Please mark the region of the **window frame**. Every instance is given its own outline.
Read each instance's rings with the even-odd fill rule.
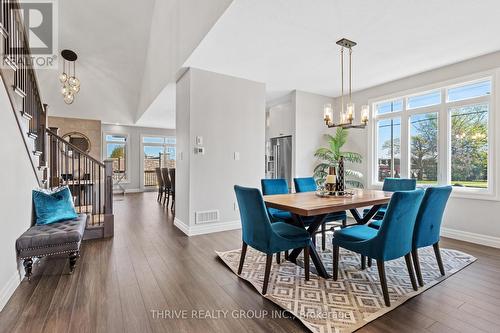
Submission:
[[[500,94],[496,94],[496,86],[500,79],[500,69],[496,69],[408,90],[376,98],[369,99],[371,117],[368,128],[368,157],[368,187],[378,189],[382,187],[383,182],[378,181],[378,121],[386,119],[401,118],[401,154],[400,171],[401,177],[409,177],[411,164],[410,158],[411,144],[410,117],[414,115],[435,112],[438,118],[438,151],[437,186],[451,184],[451,114],[450,109],[457,107],[486,103],[489,105],[488,112],[488,189],[459,187],[454,187],[452,197],[500,201],[498,190],[500,177],[495,176],[495,172],[500,164],[500,153],[495,154],[497,143],[497,136],[494,131],[495,127],[500,129],[500,118],[495,114],[496,106],[500,104]],[[451,102],[447,102],[448,89],[478,82],[486,81],[491,80],[491,91],[490,95],[470,98]],[[407,108],[408,97],[424,94],[436,90],[441,91],[441,104],[411,109]],[[382,114],[377,114],[375,105],[399,99],[403,100],[403,110]],[[418,185],[418,187],[427,187],[430,185]]]
[[[142,133],[140,136],[140,158],[139,162],[140,168],[140,189],[147,191],[156,191],[156,187],[146,187],[144,184],[144,160],[145,156],[144,149],[145,146],[149,146],[162,147],[164,150],[168,147],[172,147],[176,148],[177,142],[177,137],[174,135],[166,135],[150,134],[146,134]],[[143,139],[148,137],[155,138],[162,138],[164,139],[163,143],[145,143]],[[167,143],[166,138],[176,138],[176,144]],[[177,163],[177,155],[176,158]]]
[[[120,184],[128,184],[131,182],[130,179],[131,154],[130,153],[130,135],[127,133],[123,133],[111,131],[107,131],[102,133],[102,143],[103,141],[102,157],[103,161],[108,159],[107,154],[107,147],[108,143],[122,143],[117,141],[108,141],[106,138],[108,135],[126,137],[125,144],[125,155],[126,153],[125,159],[126,167],[125,176],[120,182]]]

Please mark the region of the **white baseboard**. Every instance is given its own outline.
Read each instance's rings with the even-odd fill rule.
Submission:
[[[195,225],[190,227],[186,224],[177,218],[174,218],[174,225],[180,230],[188,236],[193,236],[212,233],[225,231],[239,229],[241,228],[241,223],[239,220],[235,221],[223,222],[210,223]]]
[[[0,312],[2,311],[4,307],[7,303],[21,282],[21,280],[18,272],[16,272],[8,281],[5,286],[4,286],[0,292]]]
[[[441,236],[464,241],[477,244],[498,248],[500,248],[500,237],[497,237],[464,231],[442,227],[441,232]]]
[[[137,188],[135,189],[125,189],[125,193],[139,193],[146,192],[143,189]],[[122,194],[123,192],[123,191],[118,189],[114,189],[113,192],[115,194]]]
[[[176,217],[174,219],[174,226],[175,226],[185,234],[188,236],[189,236],[189,226],[187,225]]]
[[[136,189],[127,189],[126,188],[125,193],[138,193],[145,192],[144,190],[139,188],[134,188]]]

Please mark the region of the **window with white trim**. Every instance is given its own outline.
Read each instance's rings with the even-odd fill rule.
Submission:
[[[372,139],[374,140],[372,158],[372,185],[380,184],[387,177],[415,178],[420,186],[450,184],[461,191],[475,193],[493,193],[492,153],[491,146],[492,82],[491,76],[481,79],[397,97],[372,103],[373,120],[371,124]]]
[[[127,170],[128,165],[127,161],[128,155],[128,136],[120,134],[104,134],[105,142],[105,158],[113,160],[113,177],[115,181],[124,181],[128,179]]]

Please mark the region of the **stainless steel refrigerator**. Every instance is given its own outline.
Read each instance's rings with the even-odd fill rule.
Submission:
[[[270,160],[268,164],[270,178],[278,179],[279,178],[283,178],[287,180],[289,188],[291,188],[292,180],[292,136],[286,136],[282,137],[270,138],[271,148],[270,154],[271,152]]]

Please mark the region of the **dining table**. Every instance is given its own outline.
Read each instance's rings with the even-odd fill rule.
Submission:
[[[294,225],[304,228],[309,233],[312,238],[327,218],[328,214],[338,212],[349,210],[356,224],[366,224],[376,214],[380,207],[388,203],[393,193],[379,190],[357,189],[348,189],[349,194],[341,196],[321,196],[314,192],[306,192],[286,194],[270,195],[264,196],[264,201],[267,207],[287,211],[291,213]],[[324,278],[328,278],[329,276],[314,245],[311,245],[309,252],[318,275]],[[295,263],[302,249],[295,249],[288,255],[288,260]],[[359,213],[358,208],[361,208],[371,206],[368,212],[364,216]]]

